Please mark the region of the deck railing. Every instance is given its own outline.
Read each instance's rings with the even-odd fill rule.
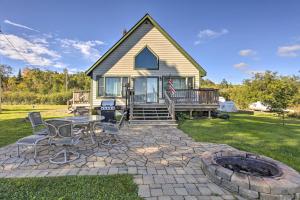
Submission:
[[[128,98],[129,111],[130,115],[129,113],[129,118],[132,119],[133,113],[134,97],[134,93],[133,89],[129,89],[129,88],[127,89],[126,102]]]
[[[72,107],[75,104],[89,104],[90,102],[90,91],[73,91],[73,95],[72,99],[71,99],[67,101],[68,108]]]
[[[89,103],[90,95],[90,91],[75,91],[73,92],[73,96],[72,100],[73,104],[85,104]]]
[[[176,91],[174,94],[170,94],[171,99],[173,100],[175,104],[218,104],[218,100],[219,96],[218,91],[217,89],[209,88],[202,88],[198,89],[176,89]]]

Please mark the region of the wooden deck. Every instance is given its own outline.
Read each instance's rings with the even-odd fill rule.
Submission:
[[[90,91],[73,91],[73,95],[72,99],[68,100],[67,105],[68,103],[68,108],[71,109],[75,110],[79,107],[90,107]]]
[[[219,106],[219,104],[175,104],[175,111],[188,111],[192,109],[192,110],[197,111],[205,111],[217,109]],[[134,104],[134,107],[137,108],[157,108],[166,107],[166,104],[164,103],[156,103],[152,104]]]
[[[153,108],[153,109],[161,107],[167,107],[168,112],[170,117],[171,115],[172,120],[175,120],[175,111],[189,111],[191,116],[193,111],[208,111],[210,118],[211,111],[216,110],[219,106],[219,101],[218,103],[219,95],[217,89],[205,88],[200,89],[184,89],[178,90],[173,94],[166,92],[164,94],[164,104],[142,104],[134,102],[134,93],[129,92],[128,107],[130,112],[130,116],[134,116],[134,109],[139,108]]]
[[[164,94],[164,103],[158,103],[150,104],[146,103],[142,104],[140,103],[134,102],[134,93],[132,89],[128,89],[126,103],[126,108],[129,110],[130,116],[133,116],[134,108],[152,108],[154,109],[159,108],[163,108],[167,109],[172,120],[175,120],[175,112],[180,111],[189,111],[192,116],[192,111],[208,111],[210,116],[210,112],[217,109],[219,106],[218,98],[219,98],[218,90],[209,88],[202,88],[198,89],[179,89],[173,94],[166,92]],[[70,110],[75,110],[79,108],[85,107],[90,109],[92,105],[90,103],[90,91],[73,91],[73,98],[68,101],[68,106]]]
[[[201,89],[178,90],[177,89],[175,94],[168,94],[170,98],[170,99],[174,101],[175,109],[175,111],[210,111],[218,108],[219,105],[218,100],[219,96],[218,91],[217,89],[203,88],[199,88]]]

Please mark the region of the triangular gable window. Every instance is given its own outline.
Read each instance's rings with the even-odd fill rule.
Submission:
[[[138,69],[147,69],[154,70],[158,69],[158,57],[154,54],[152,50],[147,47],[146,47],[136,55],[135,60],[135,68]]]

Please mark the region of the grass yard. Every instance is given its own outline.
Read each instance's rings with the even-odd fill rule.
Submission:
[[[36,105],[34,109],[32,105],[5,105],[1,107],[4,109],[0,115],[0,147],[16,142],[16,140],[25,136],[32,134],[32,129],[30,123],[23,120],[27,117],[28,112],[33,111],[40,111],[44,119],[51,118],[68,116],[67,111],[67,105]]]
[[[217,143],[224,143],[232,146],[238,149],[265,155],[285,163],[300,172],[300,119],[286,119],[286,126],[283,126],[277,116],[271,114],[259,113],[255,113],[254,115],[244,114],[231,114],[230,120],[212,119],[187,120],[180,123],[179,128],[192,137],[197,141]]]
[[[117,199],[124,200],[133,200],[140,199],[137,194],[137,187],[134,183],[132,177],[128,175],[112,175],[110,176],[79,176],[59,177],[37,178],[4,179],[0,179],[0,199],[25,200],[45,199],[54,200],[73,200],[77,199],[84,200],[94,200],[98,199],[113,200]]]

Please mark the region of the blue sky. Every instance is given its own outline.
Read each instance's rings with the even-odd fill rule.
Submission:
[[[5,35],[0,35],[0,62],[11,65],[16,73],[19,69],[25,66],[34,66],[43,69],[48,69],[60,71],[66,67],[72,72],[84,71],[90,66],[114,44],[121,36],[124,28],[129,29],[148,12],[197,62],[205,68],[208,73],[207,78],[219,82],[224,78],[233,83],[240,83],[243,79],[248,78],[255,72],[263,72],[267,70],[276,71],[284,75],[299,75],[300,65],[300,1],[271,1],[262,0],[236,1],[232,0],[224,1],[213,0],[207,1],[192,0],[188,1],[168,0],[161,1],[157,0],[115,1],[116,0],[102,1],[51,0],[45,1],[21,0],[17,1],[11,0],[0,0],[0,20],[1,28]],[[8,43],[7,39],[17,48],[18,52]]]

